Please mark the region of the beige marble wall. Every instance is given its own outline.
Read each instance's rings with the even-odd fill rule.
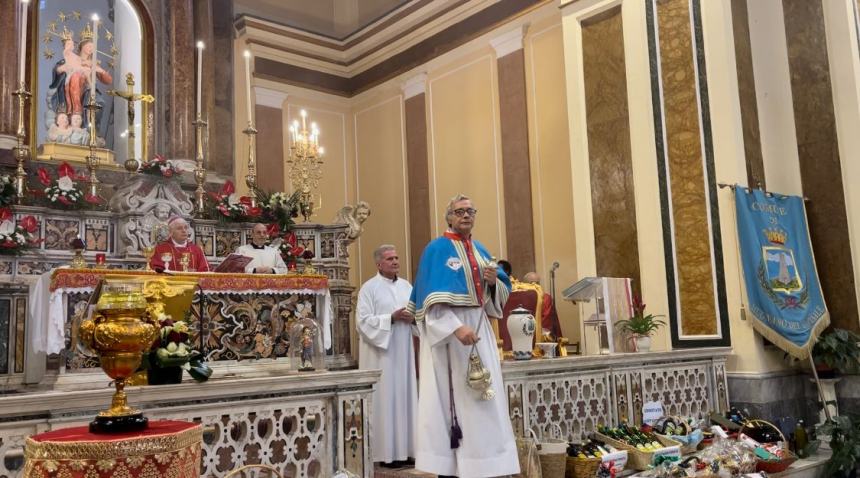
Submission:
[[[675,247],[676,278],[680,307],[680,336],[715,335],[719,332],[714,292],[714,274],[711,257],[711,238],[706,201],[705,179],[699,112],[697,105],[696,80],[689,3],[685,0],[657,0],[657,18],[659,29],[659,48],[664,105],[665,130]]]
[[[640,290],[639,258],[629,122],[622,15],[620,5],[582,22],[582,42],[588,147],[597,272],[599,276],[632,278],[635,289]]]

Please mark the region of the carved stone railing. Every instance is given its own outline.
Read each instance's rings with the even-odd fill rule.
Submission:
[[[621,422],[642,424],[642,404],[651,401],[662,401],[666,414],[704,418],[712,411],[725,411],[728,406],[725,363],[731,348],[716,347],[665,352],[622,354],[564,358],[503,363],[503,374],[509,400],[510,417],[516,433],[522,436],[524,430],[532,429],[539,433],[551,433],[550,424],[559,424],[566,440],[579,440],[601,425],[616,425]]]
[[[286,476],[300,477],[317,476],[332,476],[337,469],[347,469],[359,476],[372,477],[371,440],[369,433],[372,390],[381,372],[355,370],[272,377],[235,379],[217,378],[203,384],[189,383],[170,385],[126,388],[130,403],[143,409],[150,420],[167,419],[191,420],[203,424],[204,432],[200,477],[224,476],[229,471],[250,463],[260,463],[274,466]],[[103,388],[98,390],[31,393],[0,397],[0,477],[20,477],[23,470],[23,445],[27,436],[50,430],[86,424],[96,412],[110,405],[111,389]]]

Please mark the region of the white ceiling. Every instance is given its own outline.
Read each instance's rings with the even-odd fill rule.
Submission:
[[[234,12],[236,16],[249,15],[338,40],[342,40],[391,12],[414,0],[234,0]]]

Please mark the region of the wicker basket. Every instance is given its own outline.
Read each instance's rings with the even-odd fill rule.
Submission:
[[[747,425],[758,424],[766,424],[778,431],[782,439],[784,455],[779,461],[771,461],[758,459],[756,462],[756,472],[779,473],[784,471],[799,458],[788,448],[788,442],[779,427],[765,420],[758,419],[754,419],[746,422],[739,432],[742,433],[747,429]]]
[[[595,436],[600,440],[620,450],[626,450],[628,454],[627,468],[631,468],[637,470],[647,470],[652,463],[654,458],[655,452],[643,452],[635,447],[597,432],[594,432]],[[680,450],[681,444],[674,440],[655,434],[660,443],[667,447],[677,446]]]
[[[589,458],[567,457],[566,462],[566,469],[565,478],[594,478],[598,471],[602,462],[602,458]]]
[[[542,478],[564,478],[566,469],[566,463],[567,455],[566,450],[568,445],[567,441],[561,438],[562,432],[559,426],[555,423],[554,427],[557,431],[556,436],[551,438],[541,438],[538,450],[538,454],[540,461],[541,472]]]

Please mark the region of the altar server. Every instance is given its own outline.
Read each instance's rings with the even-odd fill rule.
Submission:
[[[414,441],[417,404],[417,391],[413,344],[413,316],[406,309],[412,288],[409,282],[398,276],[400,270],[398,253],[393,245],[381,245],[373,252],[378,273],[362,285],[358,296],[357,313],[357,327],[360,339],[359,352],[359,369],[381,369],[382,373],[373,397],[372,430],[374,440],[373,461],[396,466],[404,464],[410,457],[414,457]]]
[[[518,457],[494,335],[489,321],[499,318],[510,291],[510,280],[493,262],[488,251],[470,236],[477,212],[468,196],[458,195],[449,202],[446,212],[448,229],[443,236],[431,241],[422,253],[409,306],[416,318],[420,339],[419,369],[421,374],[416,442],[416,469],[441,476],[490,477],[519,473]]]
[[[155,247],[153,256],[150,262],[152,269],[159,270],[182,271],[182,258],[184,254],[188,254],[188,272],[206,272],[210,271],[208,262],[201,248],[190,240],[191,230],[186,220],[178,216],[173,216],[168,221],[168,230],[170,238],[160,243]]]
[[[251,242],[238,248],[235,253],[254,259],[245,267],[245,273],[270,273],[283,274],[287,272],[287,267],[278,249],[266,245],[268,238],[268,231],[264,224],[259,223],[255,224],[251,232]]]

